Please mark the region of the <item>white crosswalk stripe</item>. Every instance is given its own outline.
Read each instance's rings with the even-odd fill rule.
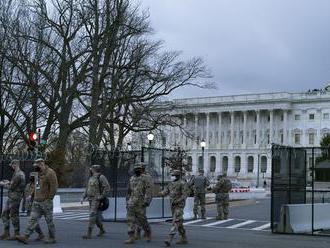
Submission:
[[[81,211],[83,210],[76,211],[72,210],[70,211],[66,211],[62,213],[56,214],[54,214],[54,219],[67,220],[77,220],[81,221],[88,220],[89,216],[89,212],[87,211]]]
[[[257,221],[251,220],[247,220],[249,221],[245,221],[241,223],[239,223],[228,227],[226,228],[233,229],[247,225],[253,223]]]
[[[203,227],[210,228],[215,228],[222,229],[220,228],[233,229],[245,230],[262,231],[269,231],[270,227],[270,223],[265,221],[238,219],[216,220],[213,218],[208,218],[203,220],[201,219],[190,221],[185,222],[184,225],[187,226]]]

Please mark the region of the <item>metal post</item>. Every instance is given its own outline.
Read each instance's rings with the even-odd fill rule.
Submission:
[[[117,193],[118,187],[117,189],[118,181],[118,177],[117,173],[118,165],[118,161],[119,151],[116,149],[114,152],[114,161],[113,159],[114,163],[113,162],[114,170],[114,179],[115,177],[114,184],[114,193],[115,207],[114,220],[116,223],[117,219]]]
[[[312,149],[312,235],[314,232],[314,182],[315,176],[314,171],[315,173],[314,154],[314,146]]]
[[[144,162],[144,148],[142,145],[141,150],[141,162]]]
[[[0,215],[2,214],[3,206],[3,186],[0,187],[1,188],[0,191]],[[4,176],[4,157],[1,153],[1,176],[0,181],[3,180]]]
[[[164,155],[165,157],[164,150],[163,148],[162,151],[162,191],[164,190],[164,186],[165,180],[164,175],[165,177],[164,173],[165,161]],[[165,218],[165,207],[164,196],[162,196],[162,218]]]
[[[259,175],[260,167],[259,169],[260,159],[260,154],[258,154],[257,169],[257,183],[256,188],[259,188]]]
[[[204,170],[204,147],[202,147],[202,168],[200,168]]]

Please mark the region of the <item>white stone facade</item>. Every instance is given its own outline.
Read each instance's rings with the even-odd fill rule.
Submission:
[[[179,146],[188,151],[193,173],[197,172],[198,168],[204,167],[205,173],[211,176],[226,172],[228,176],[243,179],[253,180],[257,178],[259,168],[259,178],[269,178],[271,174],[271,143],[302,147],[318,146],[323,135],[330,132],[330,90],[327,88],[323,90],[311,91],[304,93],[277,93],[255,94],[215,97],[180,99],[173,101],[175,109],[170,111],[170,115],[178,117],[184,129],[190,135],[186,136],[179,128],[169,128],[165,133],[167,147]],[[207,143],[204,152],[204,163],[202,158],[203,154],[200,143],[203,139]]]

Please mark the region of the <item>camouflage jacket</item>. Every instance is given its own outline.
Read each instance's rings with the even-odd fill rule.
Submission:
[[[231,183],[229,179],[225,178],[221,178],[216,184],[213,189],[213,193],[220,194],[221,194],[229,193],[230,189],[228,192],[228,189],[229,185],[231,189]]]
[[[193,177],[190,183],[193,189],[195,195],[196,194],[200,193],[204,193],[206,192],[206,188],[210,185],[210,183],[207,177],[198,175],[200,176]]]
[[[151,196],[147,199],[146,204],[147,202],[149,206],[152,200],[154,184],[154,181],[152,177],[149,173],[146,173],[142,174],[142,176],[145,181],[147,185],[148,183],[147,190],[150,191],[146,193],[148,194],[146,195]]]
[[[179,207],[184,208],[186,199],[188,197],[189,191],[188,185],[185,181],[181,180],[176,180],[178,181],[170,182],[167,186],[160,194],[161,196],[165,196],[169,195],[170,199],[171,206],[174,207]]]
[[[152,193],[150,188],[151,186],[147,179],[145,175],[142,175],[138,177],[134,175],[130,179],[128,187],[128,191],[126,199],[128,207],[129,206],[136,206],[140,207],[147,206],[150,204],[152,197]]]
[[[35,187],[35,183],[33,182],[31,182],[27,184],[25,188],[25,197],[29,197],[33,198],[34,197]]]
[[[56,174],[54,170],[48,167],[47,167],[44,172],[40,172],[36,183],[36,187],[34,200],[38,202],[42,202],[46,200],[53,200],[54,197],[56,193],[58,187],[58,183]]]
[[[25,188],[25,176],[24,172],[20,170],[20,171],[15,172],[12,177],[11,181],[8,188],[8,198],[12,199],[13,200],[20,200],[23,196]]]
[[[104,175],[94,175],[96,176],[91,176],[88,181],[87,187],[86,187],[84,195],[84,198],[88,198],[90,200],[97,198],[104,198],[109,196],[110,194],[110,187],[109,183],[107,179]],[[101,185],[99,184],[100,182],[101,184]]]

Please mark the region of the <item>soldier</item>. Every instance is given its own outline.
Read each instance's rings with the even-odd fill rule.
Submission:
[[[152,197],[153,193],[152,191],[154,187],[154,182],[152,177],[146,170],[146,163],[141,163],[142,167],[142,175],[148,185],[147,189],[151,191],[147,194],[151,196],[147,206],[144,209],[144,214],[146,219],[147,219],[146,210],[149,205],[150,207],[151,200],[152,202]],[[142,229],[138,222],[137,225],[135,235],[135,240],[140,240],[141,238],[141,229]],[[145,238],[145,235],[144,236]]]
[[[174,170],[172,173],[172,182],[163,190],[165,191],[160,192],[160,195],[163,196],[169,195],[170,199],[171,208],[172,216],[172,227],[170,231],[169,236],[164,242],[167,247],[171,246],[171,243],[174,237],[177,232],[181,235],[181,239],[175,244],[186,244],[188,243],[185,230],[183,224],[183,214],[187,196],[188,192],[188,186],[185,181],[181,179],[181,172],[178,170]]]
[[[127,215],[128,231],[129,239],[125,241],[125,244],[133,244],[135,241],[135,233],[137,226],[137,224],[141,226],[145,233],[145,238],[149,243],[151,240],[151,229],[145,214],[145,208],[150,204],[152,195],[151,194],[151,190],[149,189],[150,185],[146,180],[142,174],[142,164],[134,164],[134,175],[130,178],[126,200],[127,204]]]
[[[89,209],[90,213],[89,220],[89,224],[87,234],[82,236],[83,239],[92,239],[92,232],[95,225],[100,229],[99,234],[96,236],[100,237],[104,235],[105,233],[104,227],[102,223],[102,212],[99,208],[100,202],[103,198],[108,197],[110,193],[110,186],[108,181],[106,177],[101,174],[101,165],[93,165],[90,170],[91,175],[88,181],[88,185],[87,186],[83,197],[81,203],[87,198],[89,202]]]
[[[27,216],[30,216],[32,207],[33,199],[34,199],[35,185],[35,178],[31,172],[29,178],[29,183],[27,184],[25,188],[26,206]]]
[[[229,193],[232,187],[230,180],[226,177],[225,173],[224,175],[219,175],[217,179],[218,179],[218,181],[214,187],[212,192],[216,194],[217,212],[217,219],[220,220],[226,219],[228,218],[229,210]]]
[[[35,182],[36,186],[34,198],[31,213],[26,230],[24,236],[18,236],[16,237],[18,241],[27,244],[30,236],[37,227],[38,230],[38,220],[44,215],[48,228],[49,234],[49,238],[44,243],[49,244],[56,243],[55,234],[55,226],[53,222],[53,199],[56,193],[58,187],[58,183],[56,173],[49,167],[45,163],[44,159],[36,159],[34,166],[37,173],[38,171],[38,180]]]
[[[199,175],[195,177],[193,177],[190,183],[192,185],[194,193],[194,210],[193,208],[194,215],[194,219],[197,219],[199,205],[200,205],[201,213],[201,218],[203,219],[207,218],[205,216],[206,211],[205,206],[206,202],[205,197],[206,193],[206,189],[210,184],[209,180],[204,175],[204,170],[200,169],[199,171]]]
[[[13,240],[16,238],[10,236],[10,219],[14,228],[15,236],[20,234],[20,228],[19,211],[20,203],[23,197],[25,184],[25,174],[20,169],[20,163],[18,160],[14,160],[10,163],[10,167],[14,172],[14,173],[10,182],[7,180],[0,182],[0,185],[8,189],[8,199],[6,202],[2,215],[2,219],[4,226],[4,233],[0,237],[1,240]]]

